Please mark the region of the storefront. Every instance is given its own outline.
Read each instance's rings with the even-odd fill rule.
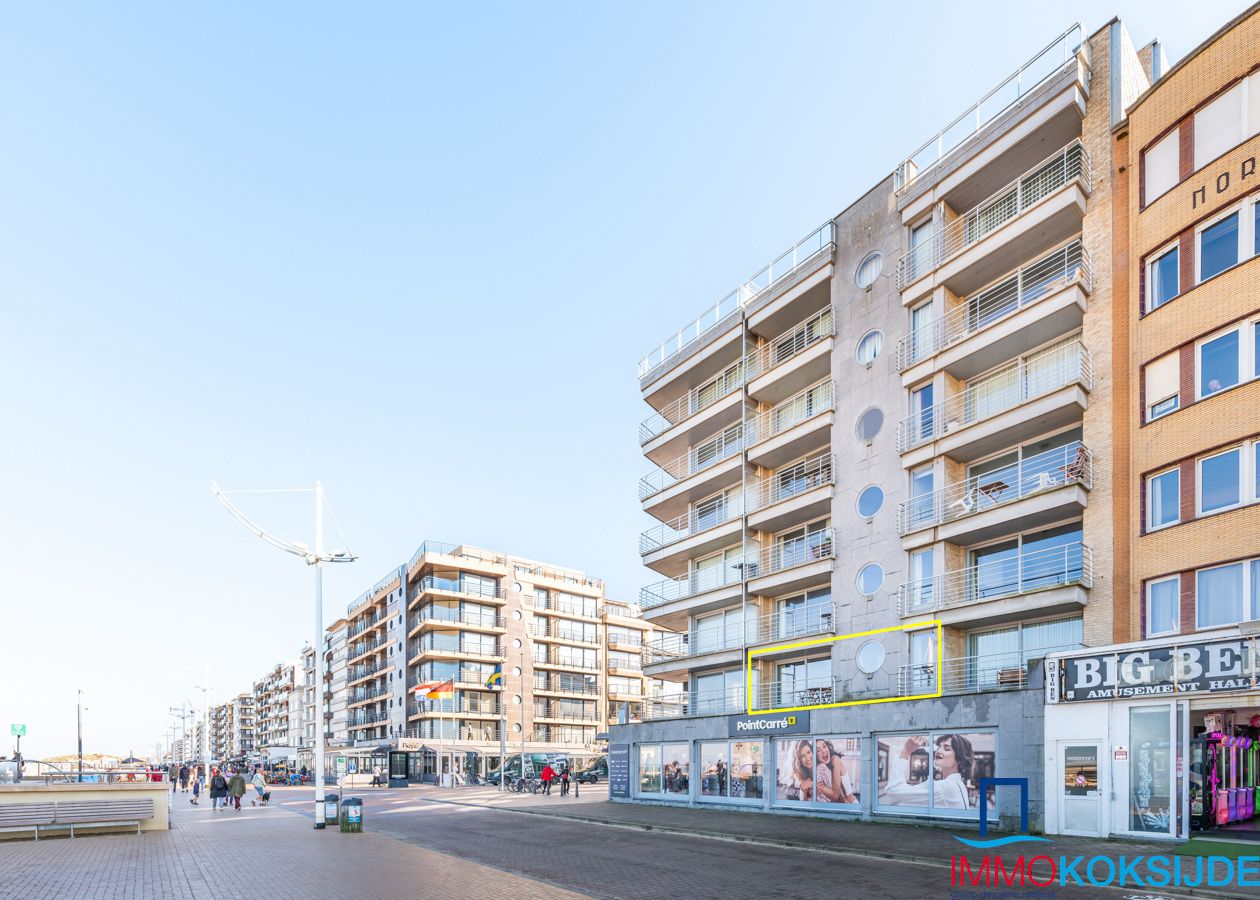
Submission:
[[[1149,641],[1050,657],[1046,663],[1045,758],[1046,831],[1083,835],[1185,838],[1197,830],[1260,840],[1260,824],[1255,805],[1260,766],[1260,664],[1256,636],[1241,636],[1235,631],[1214,637],[1197,635],[1178,641]]]
[[[980,780],[998,773],[999,730],[996,722],[983,726],[836,731],[835,723],[848,720],[851,727],[881,721],[870,710],[813,710],[777,716],[732,716],[707,718],[695,724],[702,733],[690,739],[639,740],[610,746],[610,795],[615,799],[690,805],[728,805],[774,812],[791,812],[859,818],[979,818]],[[991,821],[1003,813],[991,788],[987,799]],[[1004,796],[1005,814],[1018,816],[1018,795]],[[613,764],[623,752],[627,758],[622,785]],[[1008,727],[1008,746],[1020,746],[1022,734]],[[992,698],[1015,709],[1011,695]],[[881,720],[894,727],[899,717],[887,713]],[[1008,769],[1022,770],[1016,755]]]

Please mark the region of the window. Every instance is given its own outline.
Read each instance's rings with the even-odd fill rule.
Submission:
[[[1260,560],[1253,560],[1200,570],[1196,574],[1196,627],[1201,629],[1233,624],[1260,617],[1260,610],[1257,606],[1260,589]]]
[[[883,335],[881,331],[873,330],[862,337],[857,346],[856,353],[856,359],[861,364],[868,365],[876,359],[882,348]]]
[[[775,740],[776,786],[772,799],[775,804],[789,804],[825,808],[832,804],[859,805],[863,781],[861,767],[861,739],[856,737],[806,737],[801,739],[787,738]]]
[[[1149,312],[1163,305],[1174,298],[1179,294],[1179,248],[1175,246],[1150,261],[1147,266],[1147,288],[1146,311]]]
[[[931,607],[934,595],[934,551],[930,548],[910,552],[910,582],[902,588],[908,593],[907,601],[911,610]]]
[[[1176,185],[1179,180],[1179,129],[1174,128],[1171,132],[1146,152],[1144,159],[1144,202],[1149,204]]]
[[[1202,515],[1238,506],[1242,500],[1242,447],[1236,447],[1230,450],[1198,460],[1198,514]]]
[[[1146,630],[1146,637],[1178,632],[1179,628],[1179,594],[1180,578],[1176,576],[1149,583],[1147,587]]]
[[[689,794],[689,745],[685,743],[657,745],[642,745],[638,746],[639,772],[639,794],[663,794],[684,800]]]
[[[869,443],[881,430],[884,419],[882,411],[875,406],[864,411],[859,418],[855,429],[858,438]]]
[[[977,817],[980,803],[980,784],[982,779],[991,778],[996,771],[996,734],[992,731],[958,733],[881,734],[876,736],[875,761],[876,809],[897,811],[916,810],[928,815]],[[991,810],[995,801],[995,790],[991,785],[986,792],[986,804]]]
[[[764,741],[707,741],[700,744],[700,798],[719,797],[734,799],[760,799],[763,795],[764,769],[763,757]]]
[[[1148,364],[1144,369],[1145,385],[1146,420],[1150,421],[1177,409],[1179,405],[1180,373],[1180,354],[1175,351]]]
[[[1203,398],[1238,384],[1240,372],[1240,331],[1236,328],[1228,332],[1200,343],[1196,346],[1199,390],[1199,399]]]
[[[1235,211],[1201,229],[1198,235],[1199,256],[1198,261],[1198,282],[1204,281],[1237,264],[1239,260],[1239,212]]]
[[[930,464],[911,473],[910,500],[908,515],[908,525],[912,527],[935,521],[934,469]]]
[[[882,506],[884,499],[884,492],[878,485],[871,485],[864,489],[859,496],[857,503],[857,512],[864,518],[872,518]]]
[[[1197,112],[1194,118],[1194,161],[1196,170],[1217,158],[1241,142],[1243,137],[1243,86],[1240,82]]]
[[[869,563],[860,570],[857,577],[858,590],[864,595],[872,596],[882,587],[884,580],[884,571],[878,563]]]
[[[930,383],[912,392],[911,399],[911,409],[912,415],[909,425],[909,445],[913,445],[929,439],[933,436],[933,422],[934,386]]]
[[[871,287],[882,271],[882,254],[878,251],[873,251],[866,256],[859,265],[855,274],[855,283],[861,290]]]
[[[933,248],[933,222],[929,219],[909,229],[909,252],[906,258],[906,274],[908,280],[914,280],[926,273],[931,267],[933,263],[932,248]]]
[[[1148,530],[1156,530],[1179,522],[1180,490],[1180,470],[1175,468],[1152,476],[1148,479],[1147,490]]]

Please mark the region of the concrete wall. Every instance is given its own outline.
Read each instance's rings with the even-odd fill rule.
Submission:
[[[168,794],[170,786],[165,782],[142,784],[59,784],[51,785],[27,783],[14,785],[0,785],[0,807],[22,804],[62,801],[85,801],[152,798],[155,816],[141,822],[141,831],[169,830]],[[27,839],[33,837],[33,831],[0,832],[0,840],[8,838]],[[76,826],[75,834],[97,834],[117,831],[126,826],[96,829],[82,829]],[[68,827],[63,833],[69,834]]]

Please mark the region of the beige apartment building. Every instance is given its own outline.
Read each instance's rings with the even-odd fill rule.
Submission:
[[[613,728],[609,752],[630,773],[617,798],[863,817],[978,818],[980,804],[1010,821],[1023,805],[1018,792],[981,790],[982,777],[1028,777],[1030,818],[1042,822],[1056,765],[1042,753],[1043,661],[1050,653],[1112,643],[1128,620],[1112,605],[1117,559],[1127,559],[1125,430],[1116,428],[1128,381],[1116,375],[1112,348],[1127,339],[1127,319],[1116,307],[1113,262],[1115,127],[1160,70],[1158,46],[1136,49],[1118,20],[1090,33],[1075,25],[1052,40],[906,158],[883,180],[649,354],[640,364],[640,388],[653,413],[640,425],[640,442],[653,470],[639,482],[644,511],[659,521],[639,538],[643,562],[660,577],[640,594],[645,618],[679,633],[648,641],[645,672],[678,684],[681,698],[647,705],[644,724]],[[957,760],[957,780],[938,763],[942,754]],[[816,788],[816,765],[827,765],[827,789]]]
[[[1256,835],[1255,796],[1260,765],[1253,748],[1260,737],[1260,499],[1260,78],[1260,6],[1251,6],[1170,69],[1155,55],[1163,73],[1129,105],[1111,132],[1115,177],[1112,205],[1115,311],[1114,508],[1117,532],[1112,646],[1052,657],[1045,730],[1045,757],[1058,763],[1068,751],[1098,759],[1098,792],[1047,809],[1051,830],[1178,839],[1200,831],[1236,836]],[[1109,751],[1113,747],[1132,748],[1123,758]]]

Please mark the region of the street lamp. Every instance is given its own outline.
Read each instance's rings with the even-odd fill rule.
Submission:
[[[321,483],[317,481],[313,488],[315,511],[315,545],[313,550],[303,543],[287,541],[273,536],[247,519],[227,498],[226,494],[215,483],[211,483],[213,493],[238,521],[258,537],[281,550],[304,559],[307,565],[315,568],[315,635],[311,646],[320,647],[323,641],[323,585],[322,566],[326,563],[347,563],[355,561],[356,557],[344,550],[323,552],[323,510],[325,502]],[[324,829],[324,782],[323,775],[325,740],[321,721],[316,729],[316,742],[314,758],[315,804],[315,829]],[[322,685],[324,673],[324,658],[322,653],[315,653],[316,668],[315,679],[317,685]],[[306,493],[312,490],[303,488],[291,490],[235,491],[231,493]]]
[[[77,692],[76,716],[77,724],[77,740],[78,774],[77,780],[81,783],[83,780],[83,754],[82,731],[82,698],[83,692],[80,688]]]

